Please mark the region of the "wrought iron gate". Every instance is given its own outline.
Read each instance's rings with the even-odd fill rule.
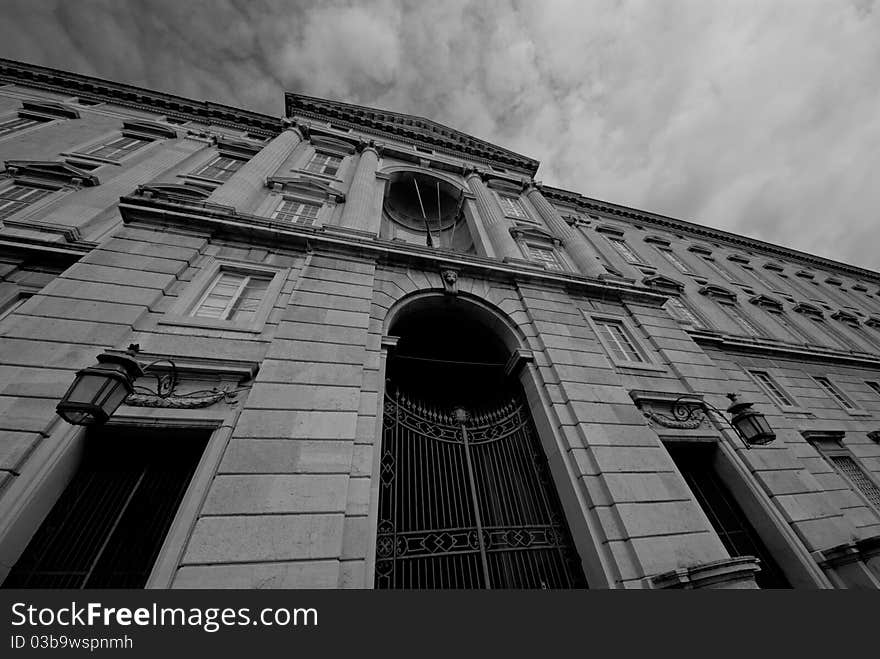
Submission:
[[[432,409],[398,394],[385,397],[376,566],[376,588],[586,588],[585,579],[528,412],[522,402],[514,400],[490,412],[471,415],[460,409],[449,411]]]

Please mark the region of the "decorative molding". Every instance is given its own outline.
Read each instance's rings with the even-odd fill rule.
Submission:
[[[656,235],[646,235],[643,240],[648,243],[655,244],[666,247],[671,247],[671,241],[663,237]]]
[[[22,103],[22,109],[18,111],[20,116],[31,117],[39,119],[76,119],[80,118],[80,113],[74,108],[61,104],[48,101],[24,100]]]
[[[783,303],[775,298],[765,294],[759,294],[749,298],[749,302],[759,307],[773,310],[781,312],[784,311],[784,307]]]
[[[443,284],[445,293],[451,295],[456,295],[458,292],[458,270],[453,268],[442,268],[440,271],[441,280]]]
[[[219,151],[230,156],[237,156],[248,160],[257,154],[263,148],[264,144],[256,144],[223,136],[216,136],[216,146]]]
[[[267,186],[273,189],[288,193],[334,201],[338,203],[344,202],[346,197],[342,191],[335,188],[326,182],[305,175],[292,177],[267,177]]]
[[[818,317],[820,318],[824,317],[824,313],[822,309],[814,305],[804,302],[799,302],[792,308],[795,312],[810,316]]]
[[[675,294],[679,294],[683,292],[685,288],[684,284],[672,278],[660,274],[656,275],[649,275],[641,279],[642,284],[650,288]]]
[[[727,256],[727,260],[737,263],[742,264],[749,264],[749,259],[741,255],[737,254],[731,254]]]
[[[548,242],[558,246],[562,245],[563,241],[548,231],[540,227],[535,227],[520,225],[516,225],[509,229],[510,234],[516,239],[527,239],[538,240]]]
[[[856,314],[846,310],[840,309],[829,316],[833,319],[848,324],[857,326],[861,324],[858,317]]]
[[[651,425],[659,425],[663,427],[681,430],[695,430],[702,426],[707,416],[705,403],[700,395],[683,392],[672,392],[641,390],[631,390],[629,394],[635,404],[640,409]]]
[[[687,247],[687,251],[697,254],[709,256],[712,254],[712,250],[702,245],[696,244]]]
[[[291,93],[285,93],[286,116],[291,117],[301,116],[323,121],[331,121],[346,128],[355,128],[363,132],[379,135],[391,135],[405,142],[448,153],[459,157],[463,154],[467,157],[512,168],[534,176],[539,165],[538,161],[497,146],[425,118]]]
[[[176,131],[166,125],[162,124],[139,120],[124,120],[122,132],[145,136],[151,139],[176,139],[178,135]]]
[[[52,183],[77,187],[82,186],[90,187],[100,184],[98,177],[87,171],[78,168],[64,161],[45,161],[11,160],[5,162],[6,175],[17,178],[24,178],[46,183]]]
[[[806,279],[811,281],[815,279],[815,275],[805,270],[799,270],[795,272],[796,276],[801,278]]]
[[[867,437],[876,443],[880,443],[880,430],[876,430],[872,431],[867,432]]]
[[[208,407],[222,400],[230,404],[235,404],[237,392],[227,389],[221,390],[216,389],[196,392],[190,394],[161,397],[152,393],[134,392],[125,399],[124,403],[129,406],[140,407],[186,409],[192,409]]]
[[[759,562],[757,558],[750,556],[742,556],[703,563],[662,573],[647,578],[649,585],[654,588],[661,589],[691,589],[714,588],[729,588],[733,585],[739,583],[741,588],[758,588],[754,580],[755,574],[760,571]]]
[[[701,287],[698,292],[703,295],[714,299],[718,299],[730,302],[736,302],[737,298],[737,293],[729,289],[723,287],[719,285],[710,283]]]
[[[177,119],[218,125],[237,130],[248,130],[260,135],[270,136],[280,133],[281,125],[279,118],[207,101],[198,101],[175,95],[152,91],[132,86],[59,70],[6,59],[0,59],[0,81],[76,96],[83,99],[109,103],[138,110],[165,115]]]
[[[529,363],[534,362],[534,355],[531,350],[519,348],[513,351],[504,367],[505,376],[515,376]]]
[[[780,273],[784,272],[784,268],[776,263],[769,262],[762,265],[762,268],[776,272]]]
[[[842,430],[816,429],[803,429],[799,432],[808,442],[821,441],[830,441],[839,442],[844,439],[846,432]]]
[[[623,229],[613,225],[605,224],[596,224],[594,228],[596,232],[612,235],[618,237],[622,237],[626,234]]]

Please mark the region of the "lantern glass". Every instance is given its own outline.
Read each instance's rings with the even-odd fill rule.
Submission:
[[[746,443],[750,444],[761,445],[772,442],[775,438],[775,433],[773,433],[765,417],[761,414],[753,410],[746,410],[735,416],[732,422],[740,433]]]
[[[98,357],[98,364],[78,372],[73,383],[57,406],[56,410],[60,416],[70,423],[76,425],[93,425],[106,422],[133,389],[133,380],[141,374],[140,368],[134,360],[111,354],[103,354]]]

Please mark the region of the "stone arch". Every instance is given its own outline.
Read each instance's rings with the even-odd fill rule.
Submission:
[[[382,347],[379,400],[385,396],[385,377],[389,351],[394,351],[393,328],[405,317],[431,305],[446,302],[455,304],[479,317],[488,330],[494,334],[510,355],[509,367],[513,368],[524,395],[524,400],[535,424],[540,442],[548,462],[551,478],[562,504],[562,508],[590,588],[613,588],[617,574],[613,558],[601,541],[600,525],[579,480],[567,438],[560,428],[560,421],[541,372],[533,361],[533,350],[537,351],[532,340],[533,331],[514,320],[505,308],[516,313],[522,309],[509,296],[493,294],[492,287],[473,285],[482,295],[465,292],[452,295],[445,292],[439,274],[409,271],[406,277],[394,276],[394,294],[386,287],[382,287],[385,304],[374,305],[371,315],[373,327],[381,327],[384,338]],[[376,560],[374,555],[372,563],[368,565],[369,579],[373,578]],[[375,525],[370,533],[377,534]],[[377,441],[381,443],[381,431]]]

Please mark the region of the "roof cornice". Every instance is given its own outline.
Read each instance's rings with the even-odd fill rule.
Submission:
[[[171,94],[153,91],[131,85],[113,82],[97,78],[7,59],[0,58],[0,81],[56,92],[145,111],[156,112],[179,119],[195,121],[241,130],[248,130],[264,136],[271,136],[282,132],[281,118],[207,101],[198,101]]]
[[[582,211],[600,213],[692,235],[699,238],[720,241],[743,248],[758,250],[769,256],[774,255],[827,269],[831,269],[853,276],[867,278],[880,284],[880,273],[866,268],[859,267],[748,237],[674,218],[584,196],[575,192],[544,186],[542,191],[549,199],[570,205]]]
[[[343,126],[379,136],[385,135],[452,155],[466,154],[470,159],[514,169],[532,176],[536,174],[539,165],[538,161],[479,139],[426,118],[292,93],[285,93],[286,114],[288,118],[301,117],[325,121],[330,120]]]

